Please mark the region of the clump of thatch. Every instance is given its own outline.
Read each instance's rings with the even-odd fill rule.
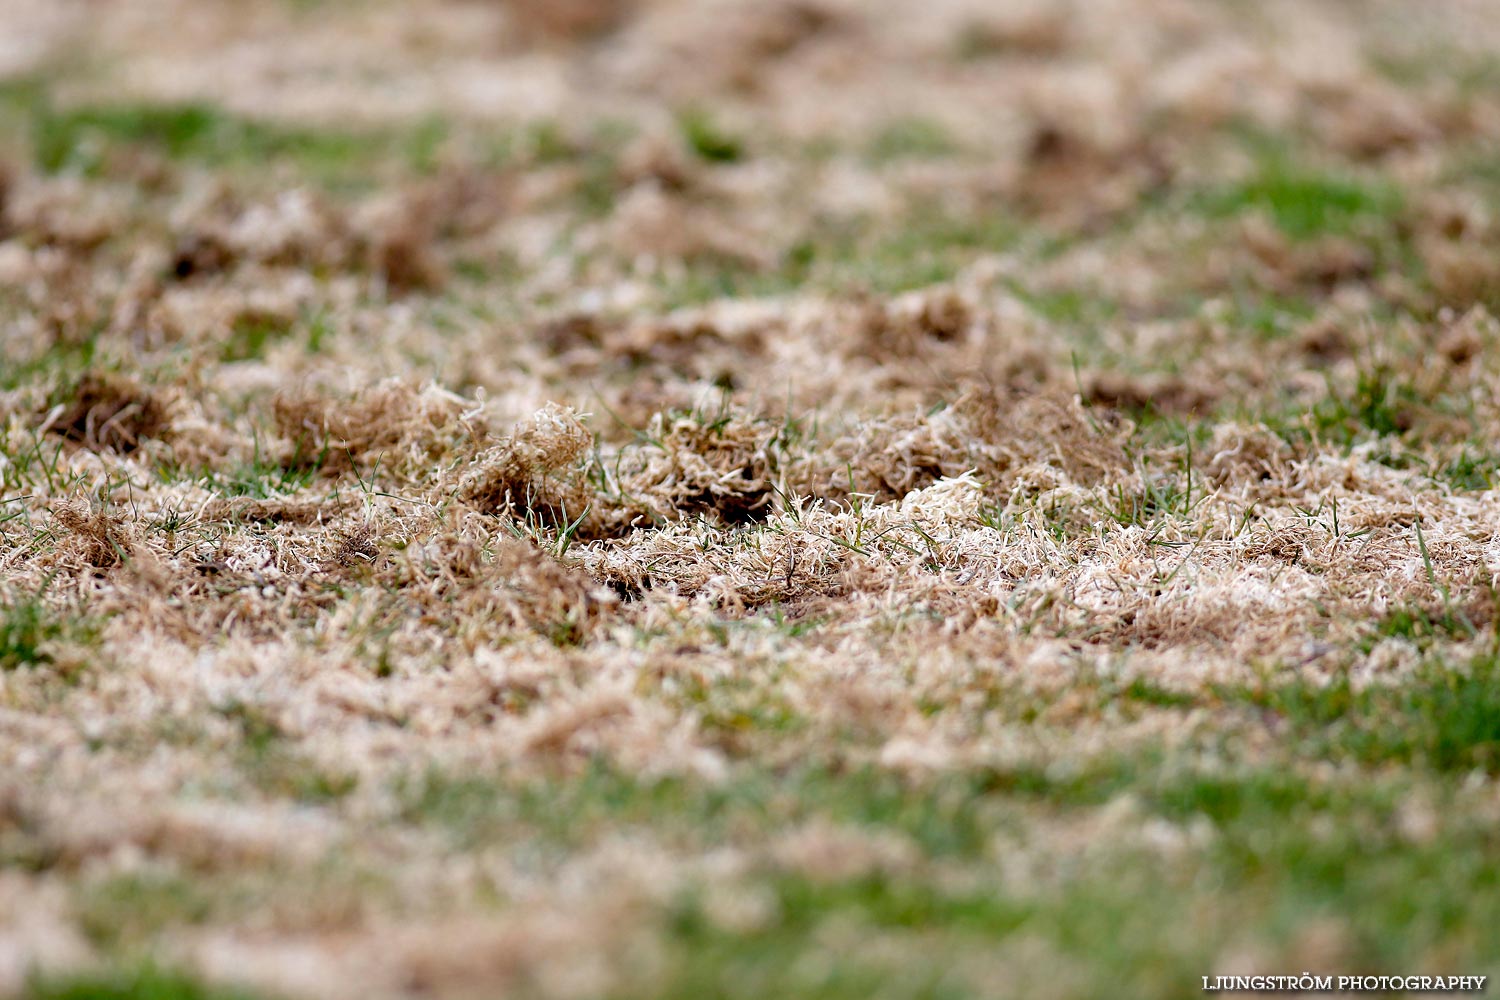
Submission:
[[[775,465],[772,444],[777,432],[776,424],[731,412],[715,420],[700,414],[655,415],[646,432],[650,446],[632,450],[619,472],[618,487],[622,501],[617,512],[635,520],[648,519],[658,524],[706,514],[730,525],[762,520],[769,514],[774,497],[773,480]]]
[[[1330,291],[1345,283],[1369,279],[1375,272],[1376,258],[1370,246],[1359,240],[1339,234],[1324,234],[1304,242],[1294,241],[1266,217],[1252,216],[1241,225],[1241,234],[1259,280],[1272,289],[1287,294],[1309,290]]]
[[[701,413],[655,414],[639,442],[624,449],[610,461],[590,465],[586,460],[594,444],[592,434],[571,411],[551,405],[520,425],[506,441],[482,454],[463,476],[457,491],[461,499],[483,511],[505,515],[549,529],[571,526],[581,539],[616,537],[642,525],[663,524],[701,516],[727,525],[763,520],[772,510],[776,461],[772,449],[778,425],[735,412],[714,419]]]
[[[673,261],[726,264],[761,271],[772,263],[762,238],[710,201],[675,192],[656,184],[637,185],[623,196],[616,205],[610,231],[611,244],[619,254],[631,260]]]
[[[369,238],[367,256],[370,269],[380,277],[386,289],[397,294],[440,288],[445,278],[444,272],[433,252],[434,229],[431,218],[411,208],[383,216]]]
[[[1173,373],[1152,373],[1136,375],[1119,372],[1105,371],[1092,374],[1085,382],[1084,395],[1089,403],[1135,413],[1146,411],[1174,415],[1203,414],[1211,410],[1226,389],[1223,385],[1189,378]]]
[[[732,91],[752,94],[762,90],[777,67],[820,43],[840,35],[852,36],[857,20],[851,7],[815,0],[765,0],[755,3],[725,5],[706,13],[700,9],[698,17],[683,16],[671,41],[674,59],[670,67],[671,76],[662,83],[680,92]]]
[[[410,540],[401,556],[383,563],[379,569],[381,582],[410,596],[415,605],[435,619],[453,623],[461,640],[470,644],[491,643],[513,631],[543,635],[559,645],[576,645],[608,612],[618,599],[588,574],[469,511],[437,522]]]
[[[558,644],[569,645],[582,641],[588,631],[615,600],[614,596],[600,586],[587,574],[520,540],[500,540],[496,546],[496,557],[491,566],[490,592],[481,598],[513,625],[542,633]]]
[[[525,40],[578,41],[596,38],[619,28],[633,15],[639,5],[637,0],[506,0],[505,4],[513,24]]]
[[[338,533],[331,558],[332,565],[342,568],[346,568],[363,563],[372,563],[379,555],[375,526],[367,520],[352,528]]]
[[[72,497],[56,501],[52,507],[52,514],[76,543],[85,563],[96,568],[111,568],[122,564],[131,552],[131,544],[122,530],[122,519],[109,513],[103,506],[94,506],[85,497]]]
[[[106,372],[90,372],[59,394],[61,398],[44,416],[43,429],[89,447],[110,450],[123,454],[134,451],[144,440],[157,436],[168,426],[167,407],[160,396],[132,377]]]
[[[582,463],[593,444],[593,436],[570,409],[551,404],[515,428],[504,442],[480,454],[463,474],[458,487],[458,497],[481,511],[542,522],[548,528],[569,524],[583,515],[590,505],[590,496],[584,485]]]
[[[431,384],[423,386],[399,378],[385,381],[352,399],[338,399],[310,390],[284,392],[275,398],[272,409],[276,426],[293,460],[335,470],[378,460],[387,470],[419,472],[425,478],[432,458],[464,441],[485,436],[485,427],[469,414],[465,399]]]
[[[1409,224],[1414,234],[1414,243],[1434,292],[1440,297],[1442,304],[1462,308],[1478,302],[1494,302],[1500,291],[1500,228],[1481,200],[1456,195],[1430,196],[1414,208]]]
[[[1126,138],[1116,137],[1103,128],[1091,128],[1065,98],[1062,105],[1035,109],[1032,133],[1016,183],[1015,196],[1030,210],[1065,225],[1084,225],[1125,209],[1147,191],[1158,189],[1170,179],[1174,167],[1162,144],[1149,133],[1128,133]],[[1098,109],[1092,109],[1095,117],[1107,117]]]
[[[910,293],[891,300],[875,298],[861,304],[857,321],[850,327],[857,335],[849,344],[851,355],[861,357],[920,357],[930,354],[934,346],[959,342],[973,334],[984,332],[988,320],[973,302],[950,287]]]
[[[488,178],[475,172],[450,171],[424,184],[412,186],[391,197],[380,198],[364,206],[354,224],[363,247],[364,263],[390,293],[397,295],[440,289],[447,279],[447,271],[438,252],[438,241],[446,231],[478,230],[497,219],[503,203],[498,186]]]
[[[998,58],[1052,58],[1063,54],[1075,43],[1077,12],[1068,4],[1021,4],[1000,6],[963,24],[957,38],[959,54],[969,59]]]
[[[272,200],[247,201],[221,189],[184,209],[174,228],[176,240],[170,269],[178,280],[217,274],[245,264],[315,268],[342,268],[352,260],[356,241],[345,209],[309,189],[289,189]]]
[[[1127,466],[1120,429],[1106,413],[1088,414],[1076,400],[1053,393],[1027,395],[974,386],[960,393],[951,405],[927,413],[868,421],[793,464],[787,478],[796,492],[837,500],[855,492],[881,502],[905,497],[940,480],[974,472],[987,484],[1003,494],[1032,472],[1043,480],[1092,485]]]

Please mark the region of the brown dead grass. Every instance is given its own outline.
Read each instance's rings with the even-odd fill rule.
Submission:
[[[457,490],[460,497],[481,510],[525,519],[538,518],[546,528],[559,528],[586,514],[590,505],[581,480],[582,464],[594,439],[571,411],[552,405],[513,430],[505,441],[476,456],[471,466],[464,471]]]
[[[61,393],[64,398],[44,415],[41,428],[92,448],[104,448],[125,454],[133,451],[145,440],[160,435],[168,426],[168,406],[161,397],[130,377],[113,373],[91,372]]]
[[[638,972],[653,984],[677,888],[706,888],[725,927],[774,927],[748,871],[908,871],[934,885],[963,884],[977,867],[927,857],[905,833],[796,822],[782,842],[734,829],[721,842],[565,799],[590,774],[703,786],[816,762],[834,775],[895,772],[909,789],[965,774],[1069,776],[1146,749],[1274,762],[1275,724],[1220,694],[1291,677],[1392,685],[1434,658],[1466,659],[1493,629],[1496,548],[1497,229],[1488,182],[1466,157],[1500,134],[1494,94],[1380,76],[1375,56],[1415,27],[1334,4],[989,4],[640,2],[194,5],[156,0],[91,8],[88,71],[63,67],[56,101],[214,99],[262,124],[404,126],[436,110],[452,129],[428,175],[399,159],[372,165],[370,188],[326,187],[291,154],[252,172],[166,156],[151,139],[86,135],[99,161],[52,174],[0,144],[0,474],[3,600],[39,613],[42,656],[0,672],[0,897],[15,893],[28,924],[0,916],[0,996],[35,962],[65,968],[118,956],[83,932],[82,901],[98,879],[160,869],[204,880],[214,906],[143,934],[145,949],[210,974],[309,996],[605,995]],[[1299,165],[1398,186],[1402,201],[1295,239],[1258,203],[1224,218],[1195,207],[1257,175],[1242,129],[1280,137]],[[1020,798],[982,863],[1048,894],[1050,873],[1119,844],[1093,808]],[[554,780],[566,831],[485,802],[486,782]],[[695,150],[684,123],[700,112],[740,146]],[[1136,678],[1162,703],[1099,694]],[[422,809],[457,813],[456,840]],[[764,293],[704,302],[717,286]]]
[[[278,394],[271,407],[278,435],[286,442],[289,460],[335,471],[383,463],[396,470],[428,470],[453,452],[456,441],[461,448],[485,437],[488,429],[468,411],[464,400],[434,385],[421,386],[395,378],[353,399],[339,399],[311,389]]]
[[[123,518],[91,503],[86,497],[75,497],[58,501],[52,511],[59,524],[70,533],[70,546],[88,567],[107,568],[121,565],[131,552],[131,545],[122,532]]]
[[[572,41],[593,39],[621,27],[629,18],[638,4],[633,0],[504,0],[503,5],[515,25],[524,37],[535,40]]]

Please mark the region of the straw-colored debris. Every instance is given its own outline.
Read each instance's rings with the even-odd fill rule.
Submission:
[[[1496,915],[1443,880],[1492,884],[1499,863],[1476,839],[1500,814],[1486,665],[1494,658],[1500,549],[1500,202],[1496,201],[1498,19],[1490,3],[883,0],[469,0],[97,4],[15,0],[0,23],[0,997],[43,995],[53,977],[159,967],[296,998],[881,995],[1162,996],[1222,971],[1491,969]]]

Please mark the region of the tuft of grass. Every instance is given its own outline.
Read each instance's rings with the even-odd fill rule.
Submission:
[[[50,615],[39,600],[32,598],[0,608],[0,670],[50,663],[52,658],[45,648],[46,644],[62,636],[64,631],[60,623]]]
[[[1253,211],[1265,212],[1285,234],[1294,239],[1309,239],[1323,234],[1347,232],[1360,220],[1391,220],[1402,210],[1403,200],[1400,190],[1388,181],[1370,181],[1348,173],[1326,171],[1298,164],[1282,150],[1262,150],[1255,171],[1245,179],[1202,196],[1198,208],[1213,216],[1234,216]]]
[[[1025,921],[1027,906],[989,895],[949,895],[929,884],[879,877],[829,883],[783,873],[769,878],[761,887],[769,898],[771,917],[762,927],[746,930],[726,928],[700,894],[686,894],[676,902],[668,918],[666,939],[672,958],[663,980],[639,991],[621,991],[620,996],[752,998],[786,996],[857,1000],[882,997],[958,999],[972,994],[973,986],[944,965],[931,950],[914,960],[898,961],[878,954],[874,948],[852,946],[829,955],[819,948],[818,938],[841,926],[873,942],[883,935],[926,934],[935,950],[952,941],[942,935],[954,932],[1000,938]]]
[[[12,352],[19,344],[0,345],[0,390],[16,389],[29,384],[72,378],[89,369],[95,361],[97,336],[91,335],[74,339],[59,339],[38,351]]]
[[[1500,58],[1491,52],[1470,51],[1457,46],[1428,44],[1414,49],[1373,53],[1371,60],[1372,69],[1398,85],[1412,87],[1425,85],[1436,81],[1455,86],[1460,94],[1471,96],[1491,92],[1500,85]]]
[[[773,267],[764,269],[717,259],[704,259],[687,262],[680,275],[674,275],[664,290],[664,307],[669,309],[697,305],[728,298],[759,298],[790,294],[808,281],[816,264],[827,257],[829,247],[810,240],[802,240],[787,249]]]
[[[756,685],[733,678],[710,684],[693,677],[687,677],[681,683],[680,696],[695,712],[705,733],[726,741],[731,741],[761,733],[793,733],[803,728],[807,722],[784,700]],[[816,627],[816,622],[783,623],[778,605],[773,614],[760,620],[773,622],[788,635],[800,635]]]
[[[1310,749],[1367,765],[1401,764],[1442,772],[1482,771],[1492,774],[1500,773],[1500,658],[1490,652],[1457,669],[1440,663],[1426,666],[1419,675],[1398,686],[1355,689],[1345,675],[1323,685],[1297,680],[1247,695],[1248,700],[1285,718]],[[1416,618],[1398,616],[1387,620],[1383,628],[1416,630],[1434,627]]]
[[[932,204],[914,204],[891,227],[865,228],[835,234],[818,257],[824,266],[814,270],[825,286],[856,285],[881,293],[897,293],[949,282],[978,256],[1013,249],[1024,233],[1012,216],[1000,211],[959,214]]]
[[[328,771],[287,744],[285,734],[275,720],[254,705],[236,701],[221,707],[220,714],[238,724],[241,731],[241,742],[238,755],[240,764],[253,785],[264,794],[278,798],[289,798],[306,803],[329,803],[345,797],[357,788],[358,776],[349,772]]]
[[[0,601],[0,671],[49,665],[55,662],[51,647],[58,642],[86,641],[92,637],[93,626],[84,619],[59,615],[47,607],[39,593]]]
[[[1142,676],[1138,676],[1117,692],[1118,696],[1142,703],[1164,708],[1188,708],[1198,704],[1199,699],[1192,694],[1172,690],[1161,686]]]
[[[76,919],[85,936],[95,945],[108,950],[146,942],[165,928],[203,923],[212,912],[215,898],[200,881],[179,874],[160,872],[133,872],[109,877],[81,891],[75,906]]]
[[[744,159],[746,152],[743,140],[726,129],[706,112],[699,108],[682,112],[678,117],[678,127],[689,148],[701,159],[710,163],[734,163]]]
[[[1257,416],[1292,445],[1322,442],[1349,447],[1372,436],[1391,439],[1420,438],[1424,423],[1432,423],[1432,418],[1463,414],[1472,405],[1459,393],[1438,390],[1422,385],[1417,367],[1399,367],[1380,361],[1359,366],[1352,385],[1328,377],[1326,392],[1311,407]]]
[[[773,266],[765,269],[735,262],[693,261],[664,290],[664,305],[669,308],[701,304],[715,299],[787,295],[813,287],[845,294],[853,290],[895,294],[950,282],[979,256],[1012,250],[1026,233],[1012,216],[1000,210],[963,214],[926,202],[913,205],[891,222],[868,220],[825,223],[785,249]],[[1108,301],[1081,293],[1026,294],[1027,302],[1047,317],[1079,325],[1112,316],[1114,308]]]
[[[283,465],[257,458],[222,475],[212,471],[205,471],[199,479],[205,487],[231,497],[241,496],[264,499],[296,493],[310,484],[316,470]]]
[[[888,123],[871,137],[865,151],[866,158],[877,165],[911,159],[937,159],[957,155],[961,150],[959,143],[945,127],[933,120],[918,118],[905,118]]]
[[[575,130],[550,119],[531,123],[504,145],[500,160],[520,169],[562,167],[575,178],[565,191],[566,206],[587,219],[600,219],[612,212],[626,182],[621,172],[620,157],[637,130],[619,121],[603,120],[584,130]]]
[[[1435,478],[1458,491],[1482,491],[1493,489],[1500,466],[1500,459],[1486,453],[1481,449],[1471,452],[1466,445],[1458,456],[1440,466],[1436,472]]]
[[[63,975],[34,976],[27,983],[22,994],[23,1000],[256,1000],[257,995],[232,987],[213,986],[186,973],[162,968],[149,963],[134,968]]]
[[[1191,772],[1167,777],[1149,790],[1149,801],[1158,812],[1172,819],[1183,820],[1198,816],[1205,817],[1220,827],[1234,823],[1257,824],[1275,818],[1283,819],[1297,812],[1329,808],[1329,794],[1291,771],[1266,769],[1227,772]]]
[[[1183,998],[1196,995],[1197,971],[1229,937],[1249,932],[1273,955],[1294,950],[1308,923],[1333,921],[1349,932],[1344,960],[1369,971],[1397,972],[1437,953],[1483,962],[1497,940],[1490,917],[1500,914],[1500,897],[1473,891],[1500,881],[1500,856],[1484,828],[1455,825],[1416,847],[1402,838],[1393,819],[1406,790],[1380,781],[1351,788],[1309,781],[1292,770],[1267,768],[1216,772],[1140,771],[1130,795],[1160,829],[1203,829],[1206,846],[1200,851],[1159,853],[1130,847],[1129,822],[1120,828],[1121,842],[1049,864],[1033,856],[1043,872],[1014,881],[987,875],[943,882],[916,869],[829,880],[776,869],[762,873],[752,885],[768,905],[750,926],[727,926],[699,893],[685,893],[670,912],[664,937],[669,960],[664,978],[618,996],[972,996],[983,986],[964,981],[950,959],[979,944],[1002,952],[1014,941],[1043,942],[1079,979],[1069,994]],[[881,960],[892,953],[902,956],[893,967]],[[830,936],[849,944],[829,950]]]
[[[273,798],[284,798],[311,805],[334,803],[352,794],[358,788],[358,777],[351,772],[331,771],[317,765],[298,754],[274,751],[248,759],[246,767],[252,782],[259,791]]]
[[[1410,409],[1423,402],[1409,377],[1381,364],[1360,368],[1351,394],[1345,395],[1331,394],[1314,409],[1314,418],[1321,431],[1344,429],[1352,425],[1368,430],[1379,436],[1398,435],[1411,427]]]
[[[984,773],[938,779],[923,785],[910,785],[897,776],[868,768],[845,772],[811,763],[784,774],[748,767],[731,781],[710,784],[683,778],[654,779],[627,775],[599,761],[574,778],[550,781],[512,781],[506,775],[455,776],[433,771],[401,779],[395,788],[403,820],[446,828],[458,843],[470,847],[497,840],[531,839],[554,850],[585,843],[605,830],[640,826],[714,839],[738,832],[750,835],[815,817],[902,832],[932,856],[975,856],[983,851],[996,826],[999,785]]]
[[[58,110],[47,107],[38,108],[32,124],[32,138],[36,163],[43,171],[56,172],[72,167],[88,169],[94,166],[107,145],[123,143],[150,146],[175,159],[187,158],[191,153],[209,150],[221,152],[230,144],[225,119],[212,109],[201,105],[171,106],[117,105]]]
[[[1015,285],[1011,287],[1016,296],[1041,317],[1062,326],[1081,329],[1098,326],[1114,318],[1119,312],[1119,306],[1105,296],[1077,289],[1067,289],[1048,291],[1038,291]]]
[[[356,180],[369,175],[370,165],[395,162],[410,170],[431,169],[448,128],[434,118],[407,129],[355,131],[329,127],[307,128],[274,124],[231,114],[214,105],[201,103],[173,104],[111,103],[60,107],[44,94],[34,95],[30,111],[30,135],[33,158],[38,168],[49,173],[69,171],[95,176],[103,169],[113,149],[146,148],[174,160],[220,168],[248,168],[281,163],[328,182]]]
[[[1267,292],[1251,294],[1241,290],[1237,290],[1220,304],[1222,308],[1219,318],[1232,330],[1248,332],[1263,341],[1279,340],[1293,333],[1300,325],[1313,318],[1316,312],[1316,304],[1306,298],[1286,296]]]
[[[170,464],[158,468],[158,475],[164,484],[190,479],[200,482],[204,487],[231,497],[240,496],[263,499],[295,493],[310,486],[316,479],[327,458],[328,450],[326,443],[318,452],[303,454],[303,442],[299,441],[292,457],[284,462],[273,460],[261,451],[257,434],[250,459],[222,470],[205,468],[193,474]]]
[[[271,344],[287,336],[290,331],[289,325],[281,320],[262,317],[244,317],[235,322],[229,337],[221,347],[220,360],[228,362],[262,359]],[[309,337],[315,336],[310,332]]]
[[[1435,640],[1460,641],[1474,636],[1474,626],[1453,610],[1431,611],[1417,604],[1409,603],[1392,608],[1376,623],[1372,633],[1360,646],[1362,651],[1369,652],[1383,638],[1402,638],[1410,640],[1425,648]]]

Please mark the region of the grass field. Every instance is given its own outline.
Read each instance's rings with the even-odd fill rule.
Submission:
[[[1500,6],[1490,0],[1088,0],[756,0],[8,1],[0,41],[0,998],[109,999],[1189,997],[1216,974],[1500,975],[1500,321]]]

